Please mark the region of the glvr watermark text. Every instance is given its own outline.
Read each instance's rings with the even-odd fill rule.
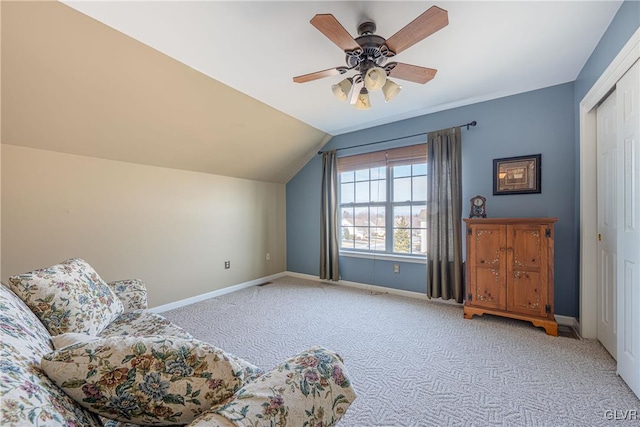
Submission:
[[[630,409],[626,410],[606,410],[604,413],[604,418],[607,420],[625,421],[634,420],[640,420],[639,411],[636,409]]]

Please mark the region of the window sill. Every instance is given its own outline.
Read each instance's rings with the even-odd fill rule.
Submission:
[[[358,258],[371,259],[389,261],[412,263],[426,264],[426,256],[409,256],[392,254],[368,253],[340,250],[339,256]]]

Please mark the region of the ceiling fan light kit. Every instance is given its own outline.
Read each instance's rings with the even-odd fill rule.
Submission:
[[[368,91],[376,91],[382,89],[386,81],[387,77],[386,71],[380,67],[371,67],[366,73],[364,79],[364,84]]]
[[[348,98],[356,109],[371,109],[369,92],[382,90],[386,102],[391,101],[400,91],[402,87],[389,79],[388,77],[424,84],[434,78],[437,70],[414,65],[395,62],[386,62],[392,57],[448,25],[448,12],[436,6],[431,7],[388,39],[375,34],[376,26],[374,22],[364,22],[358,26],[359,37],[353,38],[332,14],[317,14],[309,22],[345,52],[346,65],[295,77],[292,80],[297,83],[303,83],[326,77],[342,74],[354,70],[355,74],[331,86],[332,91],[338,99],[346,102]]]
[[[359,110],[367,110],[371,108],[370,100],[369,96],[368,91],[364,86],[360,91],[355,104],[355,108]]]
[[[353,79],[349,77],[336,84],[332,86],[332,90],[335,96],[341,101],[346,102],[349,94],[351,90],[353,83]]]
[[[384,93],[385,102],[389,102],[390,101],[402,90],[402,86],[399,85],[389,79],[385,79],[387,80],[382,88],[383,95]]]

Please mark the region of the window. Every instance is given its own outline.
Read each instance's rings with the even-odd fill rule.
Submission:
[[[426,254],[426,206],[427,184],[426,144],[411,146],[353,156],[338,158],[340,215],[340,248],[349,251],[421,256]]]

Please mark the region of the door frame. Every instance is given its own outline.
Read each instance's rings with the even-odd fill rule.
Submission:
[[[596,248],[597,236],[596,163],[596,118],[595,107],[615,86],[617,82],[640,57],[640,27],[635,32],[583,98],[579,105],[580,159],[580,259],[580,292],[579,325],[580,333],[583,338],[597,339],[597,253]]]

